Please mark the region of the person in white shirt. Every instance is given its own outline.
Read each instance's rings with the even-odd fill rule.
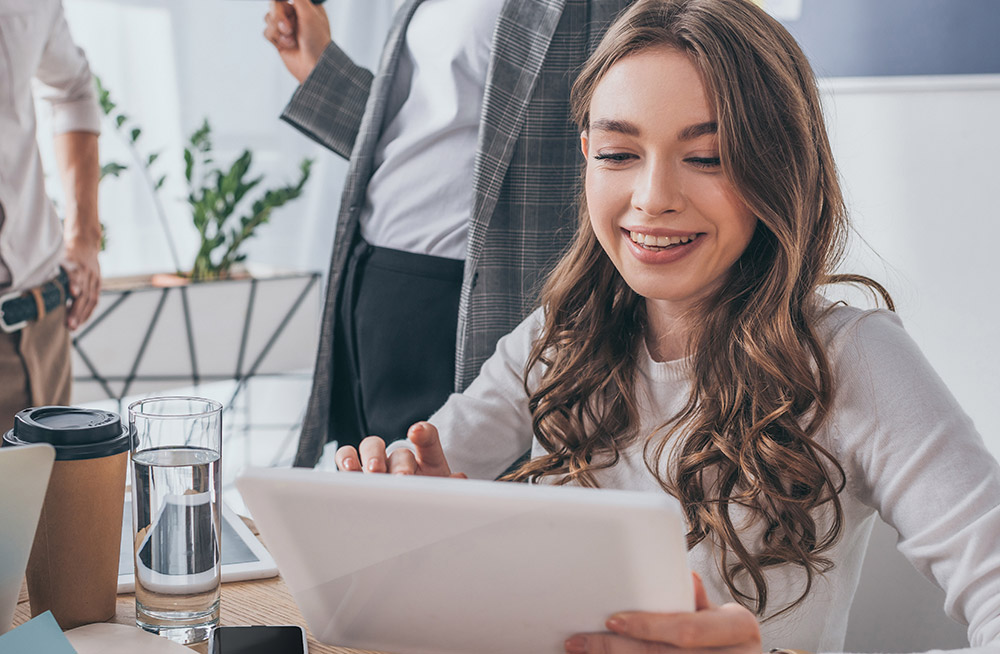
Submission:
[[[573,104],[586,163],[585,197],[575,243],[549,278],[540,308],[502,341],[475,381],[388,451],[378,437],[337,451],[340,470],[496,478],[530,446],[531,458],[502,479],[670,493],[681,501],[688,524],[689,563],[696,573],[696,612],[668,614],[623,611],[608,617],[605,632],[573,635],[564,644],[568,654],[700,651],[757,654],[771,647],[830,652],[843,648],[849,612],[875,513],[900,533],[899,551],[945,591],[947,614],[967,625],[971,651],[1000,653],[1000,468],[961,409],[892,313],[892,300],[877,281],[836,272],[849,226],[813,74],[797,43],[779,23],[748,0],[641,0],[613,25],[575,82]],[[837,283],[861,284],[883,298],[889,309],[861,310],[823,299],[821,287]]]
[[[615,15],[633,0],[403,0],[396,14],[376,71],[357,66],[332,40],[325,9],[306,0],[272,2],[265,33],[300,84],[281,117],[297,129],[350,161],[337,223],[314,379],[295,464],[314,466],[328,441],[357,444],[371,432],[402,439],[408,426],[439,408],[451,392],[467,387],[498,341],[530,313],[543,279],[567,247],[573,231],[572,204],[580,185],[576,130],[568,114],[571,80]]]
[[[98,141],[100,113],[92,75],[83,52],[73,42],[59,0],[0,2],[0,140],[4,144],[0,152],[0,328],[0,430],[10,429],[14,413],[30,406],[69,403],[71,382],[69,332],[87,319],[96,305],[100,287],[99,253],[101,236],[97,194],[99,176]],[[62,224],[45,190],[45,177],[37,144],[33,82],[52,109],[57,167],[66,199]]]

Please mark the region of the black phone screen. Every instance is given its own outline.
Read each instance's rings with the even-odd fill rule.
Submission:
[[[306,654],[306,648],[303,628],[296,626],[219,626],[213,632],[211,654]]]

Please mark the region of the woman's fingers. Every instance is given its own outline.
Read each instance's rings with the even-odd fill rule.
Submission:
[[[388,472],[394,474],[412,475],[416,473],[417,469],[417,462],[414,453],[406,448],[399,448],[389,454],[387,462]]]
[[[692,575],[695,599],[695,610],[700,611],[715,608],[715,605],[711,603],[707,596],[707,592],[701,579],[697,572],[692,571]]]
[[[564,644],[566,654],[678,654],[678,650],[672,646],[637,640],[613,634],[601,633],[577,634],[566,640]]]
[[[759,627],[753,613],[738,604],[728,604],[720,607],[689,613],[664,614],[640,612],[624,612],[613,615],[607,622],[607,627],[616,634],[638,640],[667,644],[676,648],[692,650],[707,648],[725,648],[729,651],[761,652],[761,640]]]
[[[335,462],[339,470],[344,471],[360,471],[361,469],[359,456],[357,450],[352,446],[346,445],[338,448],[335,457]]]
[[[379,473],[383,473],[388,470],[387,463],[385,440],[376,436],[369,436],[360,442],[359,451],[361,465],[364,472]]]
[[[407,435],[409,441],[414,447],[417,460],[422,474],[442,476],[451,476],[451,471],[446,459],[437,430],[431,423],[423,421],[414,424],[409,429]]]
[[[574,654],[619,654],[694,651],[714,650],[728,654],[758,654],[762,650],[759,626],[754,615],[742,605],[732,603],[717,607],[709,601],[701,578],[692,572],[696,611],[677,613],[623,612],[612,615],[605,624],[612,633],[578,634],[565,641],[566,652]]]
[[[408,435],[412,449],[405,447],[395,449],[391,454],[387,455],[385,441],[374,435],[364,439],[356,450],[353,446],[343,446],[336,451],[335,460],[338,469],[344,471],[362,471],[372,473],[417,474],[436,476],[449,476],[457,478],[467,478],[463,473],[451,473],[442,448],[437,431],[430,423],[422,422],[409,427]]]

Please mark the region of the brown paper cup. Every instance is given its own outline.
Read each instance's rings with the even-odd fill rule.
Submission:
[[[119,553],[120,549],[127,458],[131,439],[117,414],[98,410],[67,407],[36,407],[16,414],[14,428],[3,436],[6,444],[17,446],[40,442],[50,443],[55,449],[55,460],[27,565],[26,578],[32,617],[50,610],[63,630],[90,623],[105,621],[115,616]]]
[[[28,591],[32,617],[50,609],[61,628],[67,630],[89,623],[107,621],[115,615],[127,452],[101,458],[55,462],[27,568]]]

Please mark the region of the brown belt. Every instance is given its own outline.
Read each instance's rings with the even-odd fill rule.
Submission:
[[[64,304],[70,299],[69,288],[69,280],[65,270],[60,269],[59,276],[41,285],[25,291],[17,291],[0,296],[0,329],[9,334],[20,330],[29,322],[43,318],[46,314],[59,306]]]

